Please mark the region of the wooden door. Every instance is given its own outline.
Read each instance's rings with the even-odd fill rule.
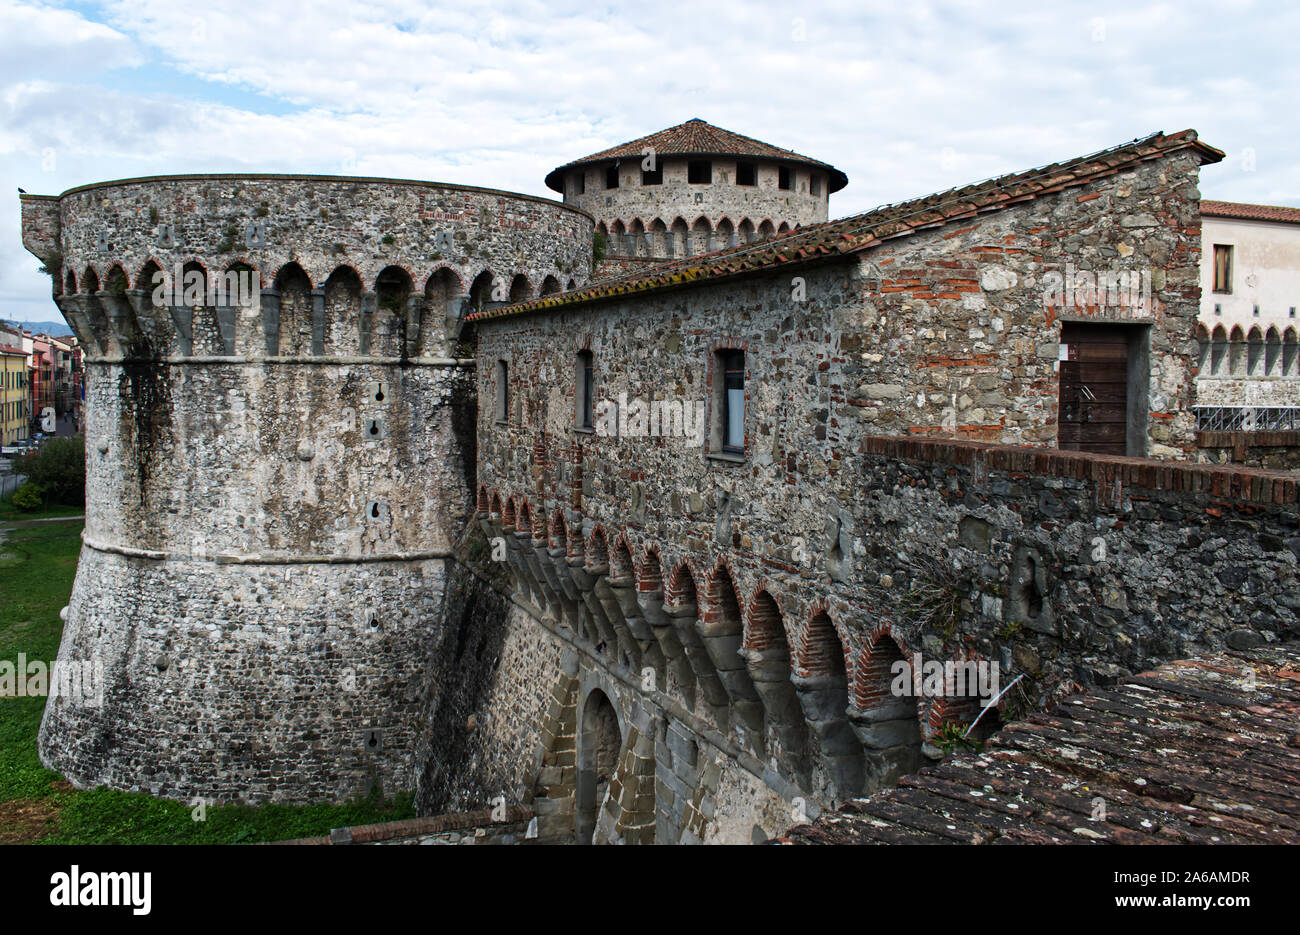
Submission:
[[[1060,361],[1058,436],[1058,448],[1121,455],[1126,454],[1128,414],[1128,365],[1131,328],[1120,325],[1087,324],[1063,322],[1060,342],[1066,347],[1066,358]]]

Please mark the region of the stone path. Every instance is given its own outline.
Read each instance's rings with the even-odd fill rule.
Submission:
[[[792,844],[889,843],[1300,843],[1300,643],[1239,652],[1229,651],[1171,663],[1124,680],[1114,688],[1077,695],[1051,713],[1007,725],[990,739],[983,753],[953,755],[939,765],[903,779],[896,788],[853,801],[811,823],[793,828],[779,842]]]

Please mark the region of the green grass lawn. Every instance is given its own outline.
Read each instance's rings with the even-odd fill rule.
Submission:
[[[207,809],[205,821],[194,821],[188,804],[107,789],[75,790],[57,773],[40,765],[35,744],[44,705],[44,698],[0,698],[0,843],[234,843],[266,841],[327,834],[330,828],[414,817],[410,793],[389,801],[368,800],[340,806],[220,806]],[[56,658],[61,632],[60,609],[67,603],[75,574],[82,524],[77,521],[9,529],[0,546],[0,659],[16,663],[18,654],[49,662]]]

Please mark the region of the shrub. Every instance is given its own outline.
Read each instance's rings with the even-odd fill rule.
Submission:
[[[30,483],[41,487],[48,503],[81,506],[85,503],[85,466],[84,439],[81,435],[50,439],[38,450],[18,458],[14,465],[13,472],[25,475]]]
[[[25,512],[34,512],[40,510],[44,504],[44,492],[42,487],[29,481],[21,485],[13,494],[12,501],[14,507]]]

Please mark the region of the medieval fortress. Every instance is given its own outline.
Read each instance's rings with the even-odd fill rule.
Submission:
[[[1293,477],[1202,459],[1195,415],[1201,241],[1198,172],[1224,155],[1186,130],[828,222],[828,197],[848,182],[835,167],[695,120],[554,169],[545,179],[564,201],[431,182],[309,176],[217,175],[129,179],[22,198],[24,244],[52,273],[55,301],[86,351],[87,520],[59,659],[103,661],[101,704],[51,699],[39,736],[42,759],[80,786],[101,784],[181,799],[305,802],[414,789],[423,813],[480,807],[498,797],[533,808],[542,840],[634,843],[760,840],[936,758],[951,726],[969,724],[989,697],[975,688],[891,691],[899,663],[998,666],[1003,684],[1022,678],[981,720],[981,730],[1085,686],[1202,649],[1269,643],[1296,631],[1297,485]],[[1076,268],[1140,288],[1141,302],[1044,300]],[[253,293],[189,295],[176,278],[255,282]],[[674,411],[700,425],[676,432]]]

